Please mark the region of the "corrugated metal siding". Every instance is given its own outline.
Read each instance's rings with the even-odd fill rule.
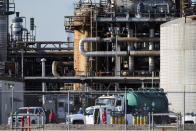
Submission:
[[[185,23],[185,19],[184,18],[180,18],[180,19],[175,20],[162,25],[161,28],[161,72],[160,76],[161,80],[160,86],[167,91],[184,91],[184,87],[186,91],[196,91],[196,36],[196,22],[189,18],[187,18],[187,23]],[[170,103],[171,103],[170,108],[171,109],[177,112],[183,112],[184,106],[183,94],[176,93],[172,94],[173,93],[168,93],[169,104]],[[196,94],[186,94],[185,101],[186,103],[186,107],[185,111],[188,112],[195,112],[196,114]]]
[[[4,16],[0,15],[0,61],[6,61],[7,59],[7,40],[8,28],[8,24],[7,26],[8,22],[7,24],[8,20],[8,16]]]

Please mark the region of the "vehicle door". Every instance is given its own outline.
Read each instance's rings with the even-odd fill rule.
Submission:
[[[86,120],[86,124],[94,124],[94,117],[95,111],[93,107],[92,109],[90,109],[87,113],[86,115],[85,113]]]
[[[40,125],[42,122],[42,118],[43,116],[43,120],[45,124],[46,118],[45,113],[43,109],[42,108],[38,108],[37,110],[36,108],[36,113],[38,116],[36,117],[39,117],[39,121]]]

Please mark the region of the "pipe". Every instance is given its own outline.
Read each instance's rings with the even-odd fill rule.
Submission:
[[[87,43],[92,42],[92,43],[99,42],[109,42],[113,41],[113,38],[102,38],[102,39],[98,37],[93,37],[91,38],[84,38],[80,40],[79,45],[79,49],[80,53],[84,56],[91,56],[91,57],[95,56],[99,57],[112,56],[126,56],[128,55],[127,51],[97,51],[89,52],[85,51],[84,47],[84,43],[87,42]],[[129,37],[131,38],[125,37],[119,37],[118,36],[117,41],[122,42],[132,41],[139,42],[148,41],[146,42],[153,41],[160,41],[160,39],[158,38],[145,38]],[[136,52],[138,51],[133,51]]]
[[[45,77],[46,73],[45,72],[45,65],[46,59],[44,58],[41,59],[42,65],[42,78]],[[44,82],[42,82],[42,92],[45,92],[46,90],[46,83]],[[45,107],[45,102],[46,98],[45,100],[45,95],[42,95],[42,106]]]
[[[23,80],[24,77],[24,50],[22,48],[21,53],[21,76]]]
[[[155,61],[153,56],[150,56],[149,59],[149,71],[152,72],[154,70],[155,66]],[[150,36],[148,37],[153,38],[155,34],[155,30],[154,29],[150,29]],[[152,51],[154,50],[154,44],[155,43],[151,42],[149,44],[149,50]]]
[[[87,56],[99,56],[97,57],[106,56],[126,56],[128,55],[127,51],[115,51],[117,52],[111,51],[100,51],[88,52],[84,50],[84,43],[87,42],[105,42],[109,39],[102,39],[98,37],[94,37],[96,38],[84,38],[80,40],[79,45],[79,50],[82,55]]]
[[[128,55],[133,56],[160,56],[160,51],[130,51],[130,54]]]
[[[73,62],[63,62],[57,61],[53,61],[52,66],[52,74],[56,77],[62,76],[57,72],[58,67],[61,66],[73,66]]]
[[[128,58],[129,62],[129,72],[133,72],[134,70],[134,57],[133,56],[129,56]],[[128,32],[127,36],[128,38],[133,37],[133,29],[130,28],[130,24],[128,22],[127,24],[127,32]],[[134,47],[133,43],[128,42],[128,51],[130,51],[134,50],[134,48],[133,45]]]
[[[118,37],[118,41],[123,42],[128,42],[126,41],[135,42],[159,42],[160,40],[160,38],[156,37],[153,38],[145,37],[140,38],[136,37]]]

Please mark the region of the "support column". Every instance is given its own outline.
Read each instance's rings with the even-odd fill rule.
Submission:
[[[23,80],[24,74],[24,50],[22,48],[21,53],[21,76]]]
[[[45,65],[46,59],[44,58],[41,59],[42,65],[42,77],[45,77]],[[44,82],[42,82],[42,92],[45,92],[47,90],[46,87],[46,83]],[[44,108],[45,104],[45,95],[42,95],[42,105]]]
[[[133,72],[134,70],[134,56],[129,56],[129,72]],[[131,24],[127,23],[127,29],[128,33],[127,37],[133,37],[133,31],[130,27],[130,25]],[[129,51],[134,50],[134,47],[133,43],[128,43],[128,52],[131,52]]]
[[[150,56],[149,59],[149,70],[150,72],[154,71],[155,66],[154,57]],[[155,34],[154,29],[150,29],[150,33],[149,37],[152,38],[156,35]],[[150,51],[154,50],[154,44],[155,43],[151,42],[149,44],[149,49]]]
[[[121,65],[121,61],[120,57],[116,55],[115,58],[115,76],[116,76],[120,77]],[[114,29],[117,31],[115,31],[116,35],[116,41],[115,45],[116,49],[116,52],[120,51],[120,45],[119,45],[117,40],[118,36],[118,29]],[[115,90],[116,92],[119,88],[119,83],[115,83]]]

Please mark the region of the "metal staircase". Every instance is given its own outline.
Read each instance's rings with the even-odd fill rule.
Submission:
[[[105,16],[105,12],[106,12],[108,8],[107,7],[107,0],[100,0],[100,7],[102,8],[100,14],[98,15],[103,16]]]
[[[107,0],[100,0],[100,6],[107,6]]]
[[[127,0],[122,0],[122,2],[125,8],[127,8]]]

